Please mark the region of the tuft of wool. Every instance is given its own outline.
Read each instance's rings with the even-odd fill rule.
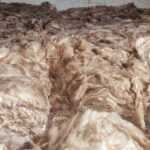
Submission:
[[[4,47],[0,48],[0,108],[1,106],[0,113],[0,122],[1,126],[0,133],[0,142],[6,146],[0,146],[3,147],[7,146],[8,149],[16,149],[22,146],[28,140],[25,136],[30,136],[31,138],[34,136],[39,136],[43,134],[47,128],[48,116],[51,107],[48,98],[50,94],[51,90],[51,84],[49,80],[48,69],[49,67],[46,59],[44,50],[41,49],[41,42],[32,42],[23,47],[14,45],[14,47],[8,48]]]
[[[150,144],[150,143],[141,130],[140,130],[128,121],[122,119],[117,113],[113,112],[100,112],[88,109],[81,115],[81,116],[79,120],[75,120],[78,122],[70,132],[68,136],[65,141],[66,142],[63,142],[60,149],[67,150],[92,150],[90,149],[99,150],[146,150]]]

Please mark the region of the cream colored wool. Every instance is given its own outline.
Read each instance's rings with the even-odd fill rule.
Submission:
[[[149,65],[150,63],[150,37],[148,36],[146,37],[140,37],[136,42],[136,48],[138,53],[142,60],[148,63]]]
[[[0,108],[1,106],[0,113],[0,120],[1,124],[0,137],[0,142],[6,144],[9,149],[16,149],[23,145],[26,141],[30,140],[26,136],[40,135],[44,133],[47,126],[48,116],[50,108],[50,104],[48,100],[48,96],[50,95],[51,88],[51,84],[49,80],[48,71],[48,66],[46,63],[45,53],[44,50],[42,51],[40,42],[32,42],[24,47],[20,46],[19,49],[16,45],[9,49],[4,47],[0,49]]]
[[[150,145],[149,141],[141,130],[149,130],[148,124],[150,122],[148,113],[149,105],[149,82],[150,78],[149,73],[149,65],[147,64],[137,56],[135,51],[131,52],[108,48],[101,49],[91,44],[86,41],[75,38],[67,38],[60,40],[59,38],[55,38],[51,41],[53,45],[49,46],[52,51],[49,53],[50,61],[50,70],[51,82],[53,86],[51,93],[50,101],[54,115],[53,122],[55,127],[59,124],[58,128],[63,125],[61,131],[55,129],[57,137],[52,134],[50,139],[57,139],[53,142],[55,146],[50,145],[49,149],[63,149],[67,150],[90,149],[114,149],[118,150],[123,149],[141,149],[148,150]],[[76,116],[78,111],[86,111],[88,107],[103,112],[102,115],[105,114],[106,118],[110,118],[110,126],[114,126],[111,132],[112,136],[111,138],[107,133],[102,136],[100,131],[97,131],[100,125],[104,124],[104,128],[110,130],[109,124],[97,120],[102,117],[101,116],[101,113],[89,111],[89,117],[84,119],[85,114],[78,123],[77,121],[75,129],[71,125],[74,121],[74,116]],[[93,134],[93,143],[88,140],[88,136],[90,139],[90,134],[84,137],[81,136],[89,132],[91,123],[95,125],[92,130],[91,137]],[[72,121],[66,125],[64,124],[68,119],[73,117]],[[80,125],[84,121],[88,123],[84,126]],[[115,112],[117,113],[108,113],[106,112]],[[103,137],[107,136],[108,140]],[[58,135],[60,131],[62,135]],[[119,143],[114,144],[115,141]],[[62,130],[66,130],[66,132],[62,131]],[[96,118],[95,116],[100,116]],[[141,143],[143,138],[143,143]],[[108,142],[112,142],[112,144]]]
[[[52,37],[49,39],[39,40],[22,45],[21,43],[8,47],[2,47],[0,50],[0,97],[1,113],[0,118],[1,124],[0,137],[1,149],[16,149],[25,147],[25,143],[30,143],[30,149],[59,150],[89,150],[93,149],[98,150],[100,149],[105,150],[149,150],[150,143],[149,138],[149,126],[150,122],[149,118],[150,96],[149,91],[150,87],[149,82],[150,80],[148,59],[144,59],[145,55],[140,54],[141,46],[144,52],[148,45],[143,47],[141,45],[144,40],[147,42],[148,37],[143,38],[141,43],[138,38],[135,44],[135,51],[129,51],[107,47],[100,48],[82,39],[71,37],[64,38]]]
[[[148,141],[145,137],[143,133],[137,128],[129,122],[122,119],[120,117],[117,113],[113,112],[109,113],[110,112],[99,112],[92,110],[86,110],[83,115],[82,115],[78,124],[74,129],[72,129],[68,136],[66,141],[62,144],[61,149],[68,150],[97,150],[143,150],[146,148],[143,146],[147,146]]]

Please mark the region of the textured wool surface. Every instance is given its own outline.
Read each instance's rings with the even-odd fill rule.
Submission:
[[[0,49],[1,72],[0,79],[0,96],[1,114],[0,118],[1,122],[0,139],[2,146],[11,149],[24,149],[27,147],[30,149],[49,149],[53,150],[58,149],[72,150],[97,149],[107,150],[114,149],[118,150],[127,149],[148,150],[150,144],[148,131],[150,123],[149,117],[149,107],[150,89],[149,82],[150,78],[149,73],[149,59],[145,53],[149,54],[148,48],[149,42],[149,37],[140,37],[135,44],[137,56],[132,52],[108,48],[102,49],[82,39],[70,37],[66,38],[54,37],[46,39],[30,42],[25,45],[18,44],[8,48],[4,47]]]
[[[19,136],[25,136],[30,134],[34,134],[39,135],[45,132],[50,108],[50,104],[48,98],[51,88],[51,84],[49,80],[48,71],[49,66],[46,63],[45,52],[41,50],[41,46],[39,42],[32,42],[24,48],[20,46],[21,47],[15,47],[8,48],[4,47],[0,48],[0,105],[1,109],[0,110],[0,114],[1,128],[5,129],[0,131],[1,142],[3,142],[10,146],[10,149],[17,149],[13,146],[20,146],[22,139],[20,142]],[[34,55],[38,53],[38,56]],[[13,134],[17,132],[17,135]]]
[[[0,4],[0,28],[0,101],[0,150],[105,150],[149,150],[150,144],[150,43],[150,19],[148,10],[138,9],[132,5],[117,7],[103,7],[72,9],[58,13],[56,9],[47,3],[44,3],[40,6],[33,6],[22,4]],[[15,10],[14,17],[10,12]],[[33,12],[39,9],[38,13]],[[28,13],[32,14],[29,18]],[[19,16],[17,12],[21,12]]]

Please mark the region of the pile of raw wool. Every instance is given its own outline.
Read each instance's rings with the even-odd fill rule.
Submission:
[[[35,16],[31,15],[31,22],[22,15],[24,22],[20,24],[21,29],[13,35],[12,32],[6,32],[4,24],[10,23],[10,20],[0,22],[1,29],[0,64],[0,150],[100,150],[149,150],[150,144],[150,24],[149,26],[150,19],[148,10],[137,9],[135,6],[131,5],[119,7],[103,7],[75,9],[71,9],[63,12],[59,12],[53,7],[46,2],[37,8],[47,8],[46,13],[41,13],[41,18],[50,11],[53,12],[49,20],[36,23],[32,20]],[[92,14],[87,16],[94,22],[88,22],[85,17],[88,10]],[[2,4],[3,9],[1,14],[4,18],[4,7],[7,4]],[[77,19],[79,15],[78,12],[84,12],[81,16],[81,20]],[[125,9],[128,9],[130,13],[128,15]],[[132,10],[137,13],[133,16]],[[14,30],[19,25],[16,24]],[[8,36],[3,37],[3,33]],[[62,16],[63,19],[57,19]],[[117,12],[121,12],[120,16]],[[13,6],[15,4],[8,4]]]
[[[150,105],[150,87],[149,83],[150,77],[150,71],[149,67],[150,59],[149,55],[150,37],[142,37],[137,40],[135,46],[136,50],[133,52],[129,52],[122,50],[107,48],[102,49],[84,40],[76,38],[64,38],[52,37],[49,39],[44,39],[40,41],[33,41],[26,44],[22,43],[7,47],[0,47],[0,100],[1,110],[0,147],[2,149],[46,149],[57,150],[62,149],[81,150],[94,149],[121,150],[125,149],[132,150],[148,150],[150,145],[149,137],[150,119],[150,113],[149,109]]]

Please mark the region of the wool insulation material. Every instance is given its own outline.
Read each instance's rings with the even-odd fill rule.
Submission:
[[[98,6],[87,8],[75,8],[59,12],[50,4],[46,2],[38,6],[26,4],[0,4],[0,106],[0,150],[100,150],[150,150],[150,23],[150,9],[138,9],[132,4],[115,7]]]

